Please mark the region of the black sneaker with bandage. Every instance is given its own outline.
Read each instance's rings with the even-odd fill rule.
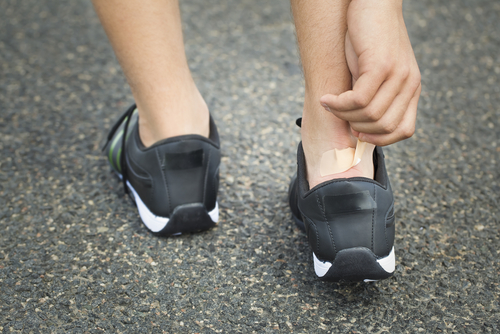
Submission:
[[[328,281],[370,281],[384,279],[390,277],[395,269],[394,237],[395,231],[394,200],[384,161],[383,149],[376,146],[373,156],[375,169],[374,180],[362,177],[338,179],[325,182],[310,189],[306,178],[305,159],[301,143],[300,142],[297,155],[298,164],[297,175],[292,179],[289,190],[289,203],[295,223],[306,232],[309,244],[312,250],[315,273],[320,279]]]

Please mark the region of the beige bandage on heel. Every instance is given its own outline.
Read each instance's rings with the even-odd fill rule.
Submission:
[[[368,159],[372,160],[372,152],[375,145],[362,141],[358,139],[356,148],[334,149],[326,152],[322,155],[320,167],[320,173],[322,177],[325,176],[344,172],[357,165],[364,159]]]

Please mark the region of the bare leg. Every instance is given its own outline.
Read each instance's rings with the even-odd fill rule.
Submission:
[[[139,0],[93,0],[94,7],[110,40],[116,55],[125,73],[139,110],[139,133],[144,145],[149,146],[162,139],[185,134],[197,134],[208,136],[209,115],[207,106],[193,80],[186,59],[183,41],[180,13],[177,0],[150,0],[146,4]]]
[[[361,176],[373,178],[373,162],[358,165],[343,173],[325,176],[321,177],[320,170],[321,158],[324,152],[334,149],[343,149],[349,147],[355,147],[357,139],[352,135],[349,123],[326,111],[320,103],[320,98],[326,94],[339,94],[351,89],[351,75],[346,61],[345,50],[345,38],[347,27],[347,11],[350,0],[291,0],[293,14],[295,22],[298,42],[305,78],[305,98],[302,125],[302,142],[306,159],[308,181],[311,188],[323,182],[336,178]]]

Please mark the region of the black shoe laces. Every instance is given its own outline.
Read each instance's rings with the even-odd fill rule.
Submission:
[[[112,139],[116,132],[125,119],[124,131],[122,139],[120,161],[120,166],[123,184],[125,193],[128,194],[129,192],[127,185],[127,176],[126,153],[126,149],[125,147],[127,136],[129,124],[133,114],[136,108],[136,104],[133,104],[121,117],[113,127],[108,135],[107,141],[102,150],[104,151],[107,146]]]

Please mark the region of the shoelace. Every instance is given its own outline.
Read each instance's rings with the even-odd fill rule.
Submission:
[[[104,151],[107,146],[112,139],[115,133],[123,122],[125,120],[124,130],[121,147],[122,147],[120,158],[120,164],[122,179],[123,184],[125,193],[128,194],[129,192],[127,185],[127,178],[126,155],[126,151],[125,147],[128,129],[131,117],[136,108],[136,104],[133,104],[121,117],[113,127],[107,137],[107,141],[102,150]]]

